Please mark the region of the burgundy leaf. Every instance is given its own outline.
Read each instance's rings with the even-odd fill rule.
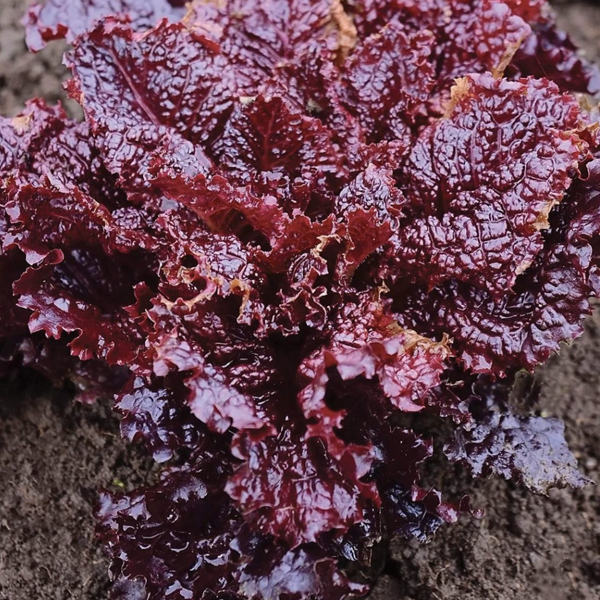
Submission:
[[[182,598],[196,591],[200,596],[209,591],[218,593],[226,586],[234,566],[235,555],[230,546],[242,524],[239,516],[222,490],[222,484],[230,468],[225,457],[219,450],[208,447],[194,461],[193,465],[164,475],[155,486],[118,497],[103,492],[98,509],[98,532],[113,556],[112,570],[113,576],[128,579],[127,587],[140,590],[150,598],[156,598],[168,592]]]
[[[240,554],[253,557],[244,568],[236,574],[236,582],[239,586],[238,593],[249,600],[263,600],[263,598],[304,598],[317,600],[321,598],[329,598],[339,600],[363,595],[366,591],[366,585],[351,581],[339,569],[335,560],[326,556],[323,551],[311,544],[289,551],[285,546],[273,544],[259,538],[247,540],[242,533],[233,545]]]
[[[493,0],[476,0],[469,11],[468,4],[459,1],[450,2],[457,16],[446,23],[438,37],[444,42],[447,37],[441,57],[443,61],[441,80],[448,86],[455,78],[464,76],[471,72],[481,73],[487,71],[501,75],[523,41],[529,34],[531,29],[523,19],[531,2],[515,2],[511,0],[504,2]]]
[[[600,294],[600,256],[598,252],[600,239],[600,159],[596,158],[586,165],[587,177],[576,181],[570,190],[565,207],[564,216],[571,221],[568,225],[569,229],[566,235],[569,247],[579,267],[586,275],[586,281],[596,295]]]
[[[387,134],[402,139],[406,128],[422,109],[434,85],[434,66],[429,60],[432,53],[434,38],[431,32],[425,30],[414,34],[406,33],[401,26],[392,23],[376,34],[366,39],[350,57],[344,69],[343,80],[347,87],[347,97],[345,104],[356,114],[372,139]]]
[[[155,243],[149,235],[139,227],[139,220],[120,220],[119,213],[111,214],[107,208],[82,192],[78,187],[64,187],[55,180],[52,184],[45,179],[35,185],[22,185],[9,188],[5,209],[10,222],[4,235],[3,244],[5,249],[17,247],[23,251],[29,263],[34,265],[53,249],[98,246],[107,254],[132,252],[139,249],[151,249]]]
[[[458,355],[467,368],[477,373],[502,373],[516,365],[532,368],[547,359],[550,354],[559,350],[560,342],[574,339],[583,332],[582,319],[591,312],[588,300],[591,290],[582,280],[580,272],[572,266],[573,258],[564,248],[543,256],[546,262],[540,261],[540,269],[522,276],[524,282],[531,276],[531,288],[524,286],[523,292],[495,301],[486,293],[469,286],[453,282],[434,290],[429,294],[418,293],[409,300],[421,303],[421,308],[406,310],[407,324],[414,324],[417,312],[428,321],[424,329],[430,333],[443,331],[451,336]]]
[[[515,55],[508,73],[517,72],[522,75],[548,78],[559,86],[563,91],[579,92],[594,95],[600,93],[600,71],[597,66],[586,60],[568,35],[562,31],[550,20],[545,19],[534,25],[532,33],[528,36]]]
[[[164,191],[169,197],[185,206],[198,215],[210,230],[217,233],[232,233],[241,238],[250,237],[249,241],[261,241],[260,234],[269,241],[274,240],[280,235],[289,222],[289,218],[278,204],[276,196],[258,196],[248,187],[234,187],[224,177],[217,175],[210,179],[201,174],[191,178],[165,167],[158,167],[158,172],[153,181],[157,187]]]
[[[337,148],[332,144],[330,132],[316,119],[292,113],[280,97],[267,98],[260,96],[246,104],[237,107],[225,128],[222,136],[213,144],[213,152],[217,163],[227,172],[230,179],[241,185],[247,184],[260,177],[256,185],[261,185],[263,178],[266,185],[270,186],[276,194],[287,193],[294,197],[300,195],[305,187],[309,191],[327,185],[327,181],[343,175],[343,170]],[[306,210],[306,205],[297,207]],[[302,186],[295,190],[300,181]]]
[[[65,256],[61,250],[52,250],[42,264],[38,267],[30,267],[14,285],[14,292],[18,297],[17,305],[31,311],[28,324],[30,332],[43,331],[49,337],[57,339],[64,333],[76,333],[77,335],[69,344],[72,354],[84,360],[95,358],[104,360],[111,364],[130,365],[135,358],[143,345],[143,337],[136,325],[128,320],[124,310],[116,308],[108,314],[103,314],[102,308],[79,298],[77,292],[77,284],[88,275],[87,268],[89,264],[84,253],[73,253],[66,262]]]
[[[130,374],[125,367],[109,366],[104,361],[92,360],[82,361],[72,355],[65,341],[48,339],[41,333],[32,335],[21,335],[2,338],[0,358],[0,371],[3,376],[13,374],[16,368],[25,368],[34,370],[50,380],[57,387],[66,386],[75,393],[75,400],[84,404],[92,404],[99,398],[109,398],[122,389]]]
[[[0,118],[0,375],[11,376],[21,367],[37,370],[58,385],[70,385],[82,403],[112,393],[125,439],[142,443],[158,463],[170,463],[154,481],[129,494],[101,494],[98,533],[109,551],[116,598],[155,600],[343,600],[366,593],[368,587],[352,580],[372,581],[381,569],[385,547],[393,534],[425,542],[440,526],[473,511],[467,497],[457,501],[421,483],[421,473],[454,431],[447,455],[477,476],[496,473],[544,493],[549,486],[584,485],[558,421],[531,415],[532,402],[523,400],[518,414],[509,407],[515,373],[534,368],[581,333],[592,295],[600,293],[600,139],[595,110],[564,91],[597,91],[597,74],[551,21],[544,0],[285,0],[169,1],[50,0],[29,10],[28,41],[35,48],[62,36],[74,44],[66,61],[73,74],[67,90],[83,107],[85,122],[70,121],[62,109],[34,99],[17,118]]]
[[[278,63],[298,57],[317,45],[326,47],[331,59],[338,55],[342,57],[354,47],[356,31],[351,20],[346,14],[339,0],[232,0],[223,3],[201,2],[193,4],[191,12],[185,19],[218,41],[227,55],[236,63],[252,66],[257,70],[255,77],[260,78],[260,72],[267,72]]]
[[[118,497],[103,492],[97,514],[99,519],[98,532],[113,554],[119,549],[112,566],[112,573],[119,578],[115,591],[122,594],[141,594],[153,598],[169,594],[173,597],[182,599],[191,594],[199,597],[250,600],[298,598],[317,600],[324,597],[339,600],[363,594],[366,586],[351,581],[339,570],[335,561],[313,544],[292,550],[265,537],[249,533],[226,497],[218,491],[218,482],[224,473],[210,466],[210,461],[216,462],[218,455],[204,457],[204,464],[167,475],[157,486]]]
[[[387,242],[398,225],[406,199],[396,186],[390,171],[370,164],[365,171],[361,173],[347,186],[342,189],[335,203],[335,211],[347,230],[346,235],[349,243],[344,258],[344,269],[352,273],[368,256]]]
[[[359,478],[365,474],[363,465],[357,463],[349,452],[337,460],[328,454],[325,444],[315,437],[305,441],[295,439],[296,433],[285,432],[276,438],[271,437],[244,450],[247,455],[247,462],[238,469],[227,485],[227,491],[251,523],[262,532],[286,541],[294,548],[303,543],[315,542],[320,533],[332,530],[347,531],[352,524],[361,521],[367,500],[378,498],[372,485],[360,483]]]
[[[540,19],[546,4],[545,0],[505,0],[505,2],[513,11],[516,14],[528,22],[535,22]]]
[[[327,53],[315,48],[302,57],[301,61],[279,64],[274,68],[270,79],[262,83],[261,90],[264,95],[286,97],[291,106],[297,111],[311,117],[316,117],[327,126],[332,140],[340,150],[339,154],[343,161],[345,167],[355,174],[366,166],[367,133],[361,125],[357,117],[344,104],[344,88],[342,84],[340,67],[328,60]],[[393,142],[406,152],[410,140],[396,141]]]
[[[521,43],[531,31],[526,21],[537,18],[539,2],[525,0],[524,2],[487,0],[396,0],[392,2],[385,0],[351,0],[349,4],[359,32],[363,35],[377,34],[388,24],[398,25],[417,34],[426,30],[433,34],[435,50],[432,54],[431,61],[437,72],[436,93],[445,97],[454,79],[472,73],[491,71],[501,74]],[[440,108],[438,99],[433,102],[436,111]]]
[[[233,71],[216,45],[184,25],[163,22],[147,32],[135,33],[129,25],[108,18],[91,31],[78,39],[67,61],[75,78],[69,82],[69,94],[81,102],[87,119],[97,131],[103,133],[101,139],[108,168],[122,178],[125,187],[140,186],[151,161],[152,151],[161,145],[170,154],[196,157],[196,163],[206,170],[211,167],[201,148],[191,145],[207,141],[207,132],[217,130],[231,109],[237,85]],[[169,99],[171,95],[179,99],[175,104]],[[223,77],[224,73],[232,74],[231,78]]]
[[[454,278],[487,290],[495,297],[502,295],[533,262],[543,246],[542,230],[548,228],[548,216],[553,206],[561,200],[586,146],[578,136],[573,134],[581,125],[581,116],[575,99],[560,94],[554,85],[542,80],[526,80],[516,83],[495,79],[488,75],[468,77],[459,81],[453,91],[452,107],[448,117],[438,121],[423,132],[413,148],[407,170],[409,181],[406,194],[415,218],[398,233],[398,242],[391,247],[399,266],[415,264],[417,276],[431,287],[443,281]]]
[[[329,378],[329,369],[334,367],[344,381],[360,378],[376,379],[385,395],[398,410],[409,412],[421,411],[423,407],[422,400],[428,390],[439,384],[445,361],[449,356],[447,342],[437,343],[422,337],[411,331],[402,329],[386,312],[379,302],[363,296],[358,303],[350,302],[344,306],[337,318],[334,333],[329,344],[318,350],[301,364],[300,377],[307,384],[298,397],[307,419],[318,420],[329,412],[324,402]],[[337,426],[343,415],[341,412],[333,421],[333,426]]]
[[[89,126],[85,123],[79,123],[69,120],[60,106],[48,107],[43,101],[35,100],[29,102],[22,113],[12,119],[0,119],[0,126],[0,180],[5,179],[4,187],[8,188],[8,181],[14,179],[22,184],[26,182],[39,186],[41,178],[59,188],[71,188],[75,186],[101,204],[112,210],[122,207],[125,203],[124,194],[115,184],[114,178],[107,170],[97,142],[92,136]]]
[[[27,268],[27,264],[23,257],[19,256],[17,251],[14,250],[0,255],[0,312],[3,316],[0,322],[0,334],[2,338],[22,335],[27,333],[28,313],[16,304],[16,299],[13,292],[13,285],[20,277]]]
[[[161,19],[179,20],[185,13],[183,0],[100,0],[44,0],[44,3],[37,3],[30,7],[23,21],[26,28],[27,46],[33,51],[40,51],[49,41],[66,38],[70,43],[78,36],[91,29],[96,22],[109,15],[123,15],[130,19],[136,30],[149,29]]]
[[[0,172],[7,174],[13,169],[17,168],[25,161],[28,153],[32,153],[51,139],[61,130],[66,119],[66,115],[61,106],[49,107],[42,99],[35,99],[29,101],[21,114],[12,118],[0,117]]]
[[[143,440],[156,461],[163,462],[172,458],[177,450],[184,448],[192,449],[199,445],[203,435],[203,428],[186,406],[186,391],[181,384],[167,388],[163,387],[164,383],[158,380],[149,385],[141,378],[132,378],[123,392],[118,395],[115,404],[115,409],[122,416],[120,424],[122,436],[130,441]]]
[[[551,215],[550,228],[545,234],[544,248],[532,266],[517,279],[514,291],[496,300],[487,293],[466,284],[452,281],[431,291],[415,290],[403,297],[400,321],[429,335],[446,333],[451,336],[458,355],[467,368],[479,373],[503,373],[513,368],[525,367],[531,369],[546,360],[551,353],[559,351],[561,342],[573,340],[583,332],[582,321],[591,311],[589,300],[597,283],[597,242],[599,231],[596,181],[598,176],[597,160],[589,164],[588,181],[576,181],[561,204]],[[420,328],[419,322],[427,325]]]

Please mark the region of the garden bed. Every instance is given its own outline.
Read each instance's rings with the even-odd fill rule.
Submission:
[[[152,477],[149,459],[118,437],[118,423],[104,402],[91,407],[74,404],[65,391],[51,390],[42,379],[26,376],[3,386],[0,398],[0,600],[60,600],[74,598],[84,600],[107,600],[109,596],[108,564],[93,536],[92,507],[99,487],[130,490]],[[466,519],[457,526],[441,530],[429,546],[398,540],[392,544],[390,561],[372,596],[379,599],[442,600],[593,600],[600,597],[600,495],[593,485],[580,490],[552,490],[548,498],[534,496],[520,487],[498,480],[474,483],[456,467],[453,480],[437,486],[457,495],[471,493],[477,506],[486,508],[486,516],[477,522]],[[569,442],[586,476],[600,482],[600,319],[589,319],[585,335],[537,374],[544,385],[540,409],[565,421]],[[17,114],[26,99],[39,95],[53,101],[62,96],[60,82],[66,75],[60,64],[61,45],[52,45],[38,55],[27,54],[19,21],[27,3],[16,0],[1,0],[0,5],[0,114]],[[561,23],[593,57],[600,57],[600,48],[593,45],[600,37],[600,9],[591,4],[560,4]],[[435,484],[435,465],[430,465],[427,477]]]

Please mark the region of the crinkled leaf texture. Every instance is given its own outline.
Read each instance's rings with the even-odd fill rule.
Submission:
[[[419,483],[421,471],[439,447],[476,475],[499,474],[543,493],[552,485],[583,485],[558,421],[516,412],[507,400],[515,371],[534,368],[579,333],[592,295],[600,292],[600,157],[598,127],[569,91],[597,92],[598,72],[579,57],[570,41],[548,19],[543,0],[233,0],[184,3],[164,0],[104,2],[46,0],[27,16],[28,41],[33,50],[60,36],[70,40],[68,93],[83,106],[85,122],[70,122],[63,110],[33,99],[18,117],[0,120],[0,370],[5,374],[21,366],[37,369],[59,383],[72,380],[82,402],[102,393],[114,394],[123,437],[142,444],[165,469],[156,483],[126,494],[101,494],[97,528],[111,555],[116,597],[153,599],[339,600],[363,594],[381,566],[381,549],[392,534],[422,540],[471,509],[467,499],[453,501]],[[434,440],[416,433],[425,418]],[[448,419],[453,435],[443,439],[449,429],[430,425]]]
[[[581,487],[588,481],[578,472],[576,460],[567,447],[564,438],[564,425],[560,420],[540,417],[521,417],[506,413],[491,412],[489,416],[479,422],[472,431],[459,431],[453,443],[446,448],[448,459],[465,463],[475,477],[492,473],[521,482],[534,492],[543,493],[551,486],[570,487]]]
[[[413,264],[430,288],[451,279],[474,284],[485,289],[494,297],[503,295],[512,288],[518,275],[528,269],[543,246],[542,230],[548,228],[548,216],[553,206],[560,202],[571,182],[571,174],[582,157],[582,141],[576,133],[580,125],[580,112],[575,98],[557,95],[558,90],[539,80],[530,79],[522,82],[509,82],[481,74],[457,80],[447,115],[424,130],[413,147],[406,169],[408,184],[406,193],[414,219],[398,231],[396,261],[410,271]]]
[[[473,408],[476,418],[470,427],[456,430],[453,439],[445,446],[445,454],[450,460],[461,463],[476,477],[493,474],[518,481],[536,493],[545,494],[550,487],[568,487],[579,488],[590,482],[577,470],[577,461],[568,448],[564,436],[564,425],[559,419],[519,414],[518,409],[507,405],[507,392],[512,393],[514,403],[523,406],[534,403],[540,387],[535,384],[527,387],[514,373],[505,380],[499,383],[481,376],[472,382],[471,391],[474,402]]]
[[[597,95],[600,91],[600,70],[597,65],[587,62],[568,35],[562,31],[549,19],[545,17],[535,24],[531,33],[526,39],[515,55],[510,71],[517,71],[531,75],[549,77],[563,89],[569,91]]]
[[[79,35],[85,32],[96,22],[109,15],[120,15],[129,19],[133,27],[142,30],[152,27],[162,18],[178,20],[185,15],[184,0],[45,0],[31,6],[23,20],[26,30],[27,46],[33,51],[40,51],[49,41],[65,38],[71,42]]]

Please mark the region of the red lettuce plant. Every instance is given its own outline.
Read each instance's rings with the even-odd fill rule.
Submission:
[[[497,474],[520,481],[534,491],[586,483],[565,443],[560,421],[515,412],[508,401],[510,385],[519,369],[532,369],[581,333],[589,297],[600,292],[600,157],[597,124],[571,93],[600,91],[600,73],[581,59],[571,41],[556,29],[542,0],[227,0],[216,2],[50,0],[31,9],[26,19],[29,44],[34,50],[61,36],[70,40],[68,94],[82,105],[85,122],[71,121],[61,109],[33,99],[20,116],[0,121],[1,232],[0,329],[4,370],[21,363],[75,384],[83,400],[111,390],[126,439],[143,441],[158,463],[168,463],[156,485],[126,494],[103,493],[98,512],[99,532],[111,555],[116,594],[129,599],[339,599],[363,594],[377,566],[380,545],[395,534],[422,540],[469,508],[466,499],[454,504],[419,483],[419,467],[438,449],[477,475]],[[434,440],[417,433],[422,418],[446,420]]]

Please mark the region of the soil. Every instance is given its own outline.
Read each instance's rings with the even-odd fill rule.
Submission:
[[[66,391],[50,389],[41,379],[28,375],[0,387],[0,600],[108,600],[110,587],[105,556],[94,539],[92,509],[100,486],[131,490],[150,478],[150,463],[141,450],[124,443],[118,436],[118,422],[104,402],[91,407],[74,404]],[[473,482],[457,468],[439,485],[457,494],[471,493],[477,506],[486,508],[486,517],[477,521],[467,519],[452,527],[443,528],[428,546],[398,540],[392,543],[390,560],[371,598],[376,600],[600,600],[600,494],[594,485],[578,491],[553,490],[548,497],[533,496],[515,485],[499,480]],[[586,476],[600,482],[600,315],[588,319],[586,333],[536,374],[544,383],[541,410],[565,420],[568,438]],[[27,3],[19,0],[0,0],[0,115],[15,115],[29,97],[42,96],[52,101],[65,97],[60,86],[67,74],[59,64],[64,47],[56,43],[37,55],[27,54],[19,21]],[[593,59],[600,60],[600,7],[596,4],[567,1],[556,4],[562,24]]]
[[[24,39],[24,32],[21,21],[26,8],[33,0],[0,0],[0,114],[4,116],[13,116],[19,113],[26,101],[37,96],[42,97],[53,103],[60,99],[72,116],[79,115],[81,109],[74,101],[67,99],[62,89],[62,84],[68,77],[68,72],[62,64],[62,58],[65,48],[65,44],[57,42],[51,44],[38,54],[28,53]]]
[[[50,389],[46,381],[29,375],[3,386],[0,399],[0,600],[22,600],[34,598],[41,600],[104,600],[109,598],[109,583],[106,560],[94,538],[94,527],[91,511],[100,487],[114,488],[133,487],[144,483],[151,463],[137,448],[123,442],[119,435],[117,421],[106,403],[88,407],[73,402],[71,395],[63,391]]]

